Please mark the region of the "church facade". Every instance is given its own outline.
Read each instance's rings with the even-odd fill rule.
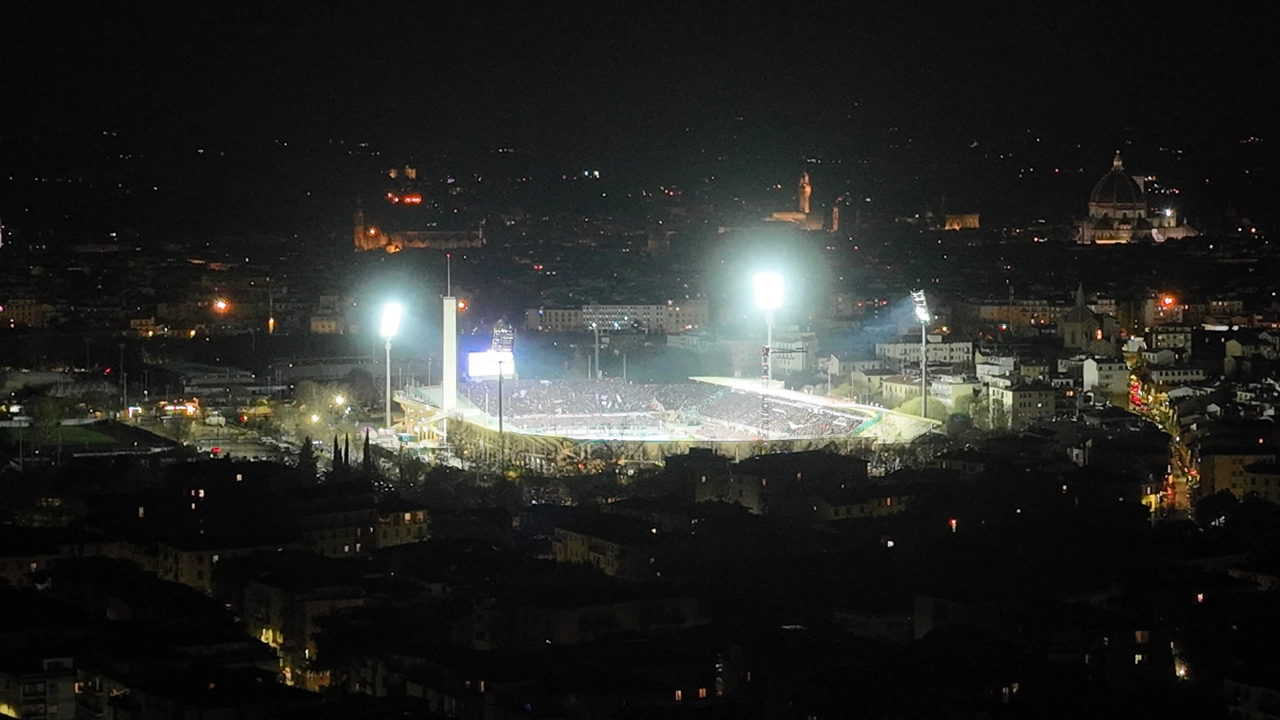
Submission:
[[[407,249],[451,250],[483,247],[485,242],[483,221],[475,231],[465,230],[456,231],[446,230],[385,230],[375,225],[366,225],[363,210],[357,209],[353,225],[353,242],[355,251],[360,252],[373,250],[395,253]]]
[[[1095,312],[1087,306],[1082,285],[1076,291],[1075,304],[1058,323],[1058,333],[1062,340],[1064,348],[1105,357],[1114,355],[1120,336],[1120,325],[1114,317]]]

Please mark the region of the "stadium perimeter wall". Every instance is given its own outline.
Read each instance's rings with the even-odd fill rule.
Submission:
[[[500,434],[494,429],[454,418],[449,421],[449,443],[463,459],[482,464],[523,466],[540,473],[566,475],[600,472],[609,467],[661,466],[668,456],[687,454],[691,448],[706,448],[731,458],[740,459],[766,453],[825,450],[842,454],[856,454],[870,452],[877,442],[872,438],[829,438],[752,440],[742,441],[676,440],[615,440],[581,439],[510,432]]]

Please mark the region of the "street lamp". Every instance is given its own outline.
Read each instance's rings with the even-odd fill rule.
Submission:
[[[922,401],[921,410],[921,416],[927,419],[927,400],[928,396],[927,375],[927,328],[931,318],[926,297],[923,290],[910,291],[916,317],[921,325],[921,356],[920,360]]]
[[[403,307],[397,303],[389,303],[383,306],[380,327],[380,336],[385,339],[386,361],[385,390],[385,427],[391,428],[391,363],[390,359],[391,339],[397,334],[401,318],[403,314]]]
[[[757,273],[753,279],[753,288],[756,305],[766,311],[766,326],[767,332],[764,358],[766,382],[771,385],[772,377],[772,365],[770,356],[772,343],[773,319],[773,313],[775,309],[781,306],[783,298],[783,280],[781,276],[775,273]]]

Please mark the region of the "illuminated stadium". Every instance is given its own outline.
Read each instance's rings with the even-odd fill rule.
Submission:
[[[762,381],[736,378],[699,377],[680,384],[634,384],[619,380],[504,380],[501,384],[501,403],[497,379],[459,384],[455,408],[446,414],[440,387],[407,388],[395,396],[405,413],[402,431],[413,437],[412,446],[430,454],[446,448],[457,458],[465,461],[513,463],[549,472],[596,470],[606,464],[660,464],[667,455],[686,453],[690,447],[709,447],[729,456],[744,457],[764,451],[772,452],[826,448],[844,452],[863,449],[876,444],[908,441],[928,431],[936,422],[864,405],[765,386]]]
[[[825,449],[841,452],[862,452],[877,444],[906,442],[928,432],[937,422],[870,406],[786,390],[770,380],[699,376],[679,384],[635,384],[619,379],[518,380],[510,327],[501,321],[495,328],[490,349],[468,354],[468,383],[459,383],[456,363],[444,362],[439,386],[405,388],[394,395],[404,414],[396,430],[400,446],[423,458],[459,466],[522,467],[545,473],[594,472],[631,465],[662,465],[668,456],[686,454],[692,447],[707,448],[736,459],[767,452]],[[443,357],[457,357],[457,301],[449,290],[442,298]],[[780,302],[781,278],[759,276],[758,302],[773,309]],[[772,312],[767,317],[772,336]]]

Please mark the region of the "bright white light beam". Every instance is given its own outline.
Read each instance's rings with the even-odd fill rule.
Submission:
[[[923,290],[917,290],[911,292],[915,313],[917,318],[922,324],[926,324],[930,322],[931,318],[926,298]]]
[[[389,339],[393,337],[397,334],[399,326],[403,313],[403,307],[398,303],[388,303],[383,308],[380,325],[380,336]]]
[[[783,299],[784,287],[782,277],[775,273],[757,273],[753,279],[753,288],[756,305],[761,308],[771,310],[781,306]]]

